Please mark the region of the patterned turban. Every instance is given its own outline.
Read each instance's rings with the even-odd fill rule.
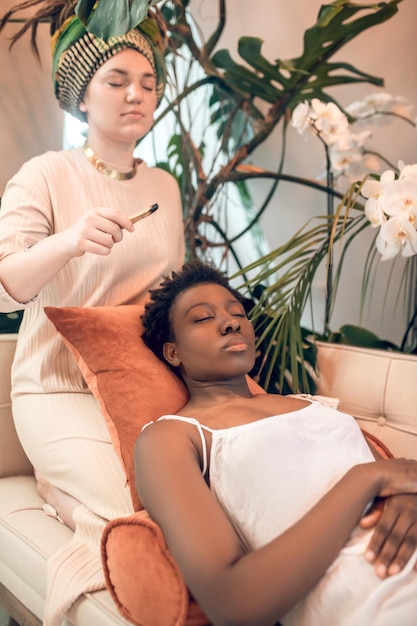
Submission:
[[[126,48],[133,48],[145,56],[154,70],[156,78],[156,91],[158,105],[163,95],[166,81],[166,69],[162,50],[158,43],[158,28],[153,18],[147,18],[136,27],[125,34],[111,37],[106,41],[87,31],[77,15],[68,18],[54,34],[52,38],[53,74],[54,89],[61,108],[83,121],[86,121],[85,113],[81,112],[79,107],[89,82],[100,66],[117,53]]]

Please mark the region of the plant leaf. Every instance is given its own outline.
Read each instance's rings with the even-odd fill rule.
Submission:
[[[268,387],[275,367],[279,367],[280,373],[279,383],[280,389],[284,384],[286,364],[288,360],[292,377],[291,384],[294,393],[308,388],[308,378],[305,366],[304,343],[301,328],[301,318],[310,294],[311,286],[318,268],[326,258],[332,243],[356,228],[363,216],[347,217],[339,213],[333,217],[333,224],[328,217],[318,218],[318,225],[303,227],[284,244],[238,272],[235,276],[252,274],[254,278],[247,279],[242,287],[252,294],[257,284],[266,285],[250,314],[258,338],[257,345],[263,345],[265,350],[265,361],[267,369],[264,377],[265,383]],[[329,223],[333,230],[333,238],[329,239]]]
[[[292,110],[300,101],[314,97],[329,101],[331,97],[323,93],[324,87],[360,82],[383,85],[382,79],[359,70],[347,63],[330,63],[326,60],[360,33],[366,29],[390,19],[398,10],[397,5],[403,0],[392,0],[388,2],[363,5],[337,0],[331,4],[322,6],[316,23],[304,33],[304,49],[301,57],[272,63],[261,54],[263,40],[253,37],[242,37],[239,41],[238,50],[241,57],[250,67],[240,65],[232,59],[228,50],[219,50],[212,58],[213,63],[224,71],[224,79],[230,87],[245,97],[250,99],[253,94],[271,104],[284,97],[287,106]],[[335,74],[335,70],[346,70],[342,73]]]
[[[339,332],[340,334],[340,343],[360,347],[386,350],[388,348],[392,350],[399,351],[399,347],[391,342],[381,339],[371,331],[360,326],[346,324],[341,327]]]
[[[158,0],[147,1],[149,0],[102,0],[97,3],[92,0],[78,0],[75,11],[87,30],[96,36],[107,41],[111,37],[125,34],[129,31],[134,28],[147,17],[149,5],[155,5]]]

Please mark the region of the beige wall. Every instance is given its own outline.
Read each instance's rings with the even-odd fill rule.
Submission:
[[[30,46],[30,36],[26,35],[9,51],[10,38],[17,28],[17,24],[8,24],[0,35],[0,135],[1,139],[0,156],[0,196],[8,180],[27,159],[47,150],[62,147],[62,114],[54,97],[51,76],[51,64],[49,26],[43,23],[39,28],[39,42],[41,54],[41,66],[32,53]],[[14,4],[11,0],[1,0],[1,11]]]

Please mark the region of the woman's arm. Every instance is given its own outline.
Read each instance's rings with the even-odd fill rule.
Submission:
[[[80,256],[87,252],[100,255],[109,255],[114,244],[122,241],[123,235],[122,228],[132,232],[135,228],[129,218],[119,211],[108,208],[98,208],[87,213],[71,227],[61,232],[46,237],[28,249],[12,253],[4,257],[0,262],[0,280],[6,290],[13,299],[21,303],[26,303],[33,299],[41,290],[72,258]]]
[[[353,468],[300,521],[262,549],[246,554],[231,524],[202,478],[196,446],[179,428],[173,429],[165,422],[159,422],[146,429],[138,441],[136,452],[136,476],[140,498],[152,517],[162,528],[168,545],[180,567],[188,586],[207,614],[216,625],[269,625],[278,620],[315,585],[346,542],[361,516],[366,505],[375,495],[387,495],[399,491],[417,491],[417,463],[410,468],[405,461],[379,461]],[[389,480],[388,463],[395,463],[395,482]]]

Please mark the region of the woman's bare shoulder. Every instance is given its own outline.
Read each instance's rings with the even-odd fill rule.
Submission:
[[[169,476],[170,468],[175,464],[176,466],[185,464],[189,467],[193,462],[199,469],[200,465],[199,448],[199,435],[197,429],[190,424],[174,419],[160,419],[146,425],[137,439],[135,447],[135,466],[138,471],[147,475],[149,471],[165,473]]]

